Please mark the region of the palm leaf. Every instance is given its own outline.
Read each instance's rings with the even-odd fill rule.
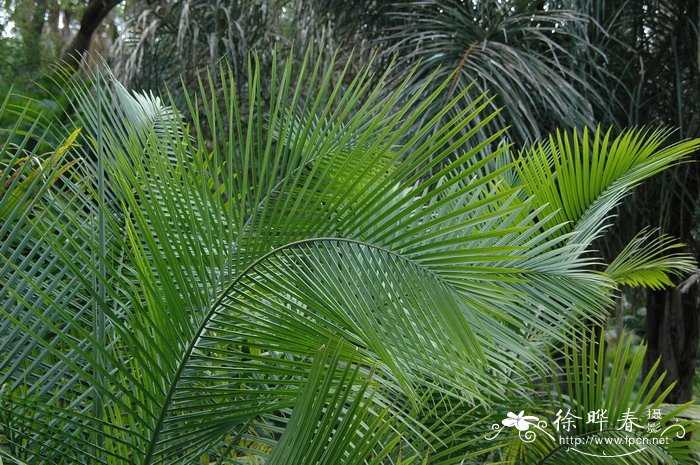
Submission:
[[[687,155],[697,149],[697,140],[691,140],[661,148],[668,135],[668,131],[629,130],[613,138],[610,132],[604,133],[599,129],[592,135],[586,128],[580,135],[576,130],[571,133],[559,132],[545,141],[537,144],[521,156],[517,171],[525,191],[536,198],[536,204],[543,207],[543,213],[553,215],[547,222],[548,226],[563,225],[558,234],[572,233],[569,242],[576,242],[587,246],[603,231],[602,227],[615,207],[630,190],[644,180],[679,162]]]
[[[65,82],[76,112],[68,126],[81,126],[79,145],[68,148],[73,176],[35,201],[41,215],[20,215],[13,206],[7,228],[20,242],[3,246],[0,296],[6,321],[1,340],[11,353],[0,360],[5,427],[25,437],[12,451],[23,461],[56,464],[88,458],[95,463],[176,463],[211,454],[236,463],[256,455],[278,461],[301,454],[310,462],[342,457],[350,464],[433,456],[454,461],[459,434],[468,432],[455,405],[472,409],[511,395],[526,396],[530,365],[543,367],[541,348],[552,341],[566,342],[584,317],[602,319],[612,300],[612,280],[595,271],[583,245],[571,241],[538,196],[507,182],[521,165],[514,163],[487,168],[507,151],[499,132],[485,138],[475,136],[495,117],[483,96],[448,121],[430,114],[430,107],[449,88],[451,80],[428,82],[409,101],[402,102],[411,80],[389,95],[383,91],[387,77],[362,73],[348,84],[307,55],[298,67],[293,59],[275,63],[269,103],[262,98],[261,65],[250,56],[245,96],[239,96],[232,70],[222,65],[217,76],[201,76],[198,90],[188,94],[190,122],[152,96],[128,93],[107,74],[96,75],[90,86],[75,80]],[[638,168],[645,173],[663,168],[677,153],[670,149],[660,162]],[[435,415],[444,409],[457,423],[448,433]],[[299,445],[315,439],[327,441],[328,448],[301,450]],[[401,139],[420,120],[428,122],[404,144]],[[344,341],[331,355],[320,347],[338,338]],[[323,397],[327,401],[319,411],[308,405]],[[366,432],[366,448],[357,439],[358,429]],[[43,232],[36,239],[24,234],[28,228]],[[554,248],[567,260],[555,260]]]
[[[673,285],[669,275],[689,274],[697,268],[694,258],[689,253],[679,253],[674,251],[684,246],[666,235],[659,236],[653,231],[642,231],[622,250],[604,272],[619,284],[638,287],[643,286],[653,289],[658,289]]]

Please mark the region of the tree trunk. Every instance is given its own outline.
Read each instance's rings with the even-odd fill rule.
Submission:
[[[676,288],[650,292],[647,309],[646,337],[648,345],[645,361],[645,373],[656,362],[657,358],[661,358],[660,368],[667,370],[667,375],[662,384],[663,390],[676,380],[677,383],[666,401],[672,403],[682,403],[691,400],[693,396],[693,377],[695,369],[698,341],[698,285],[694,284],[685,295]]]
[[[48,0],[37,0],[30,21],[22,31],[23,37],[22,36],[26,62],[28,66],[37,70],[40,66],[43,53],[41,49],[41,38],[43,29],[45,22],[46,13],[48,9]]]
[[[662,386],[668,386],[673,381],[677,382],[667,401],[674,403],[681,403],[692,399],[699,333],[698,311],[700,295],[699,283],[696,279],[692,285],[684,286],[684,292],[677,288],[650,293],[647,303],[646,335],[649,346],[645,363],[646,371],[654,363],[657,357],[661,357],[661,368],[669,373]],[[695,25],[700,24],[700,2],[692,0],[676,3],[677,21],[669,37],[673,42],[678,54],[670,63],[676,76],[683,76],[688,81],[681,83],[678,77],[674,78],[676,88],[669,94],[678,102],[672,108],[677,112],[675,124],[681,128],[680,138],[699,137],[698,128],[695,122],[698,115],[697,109],[700,102],[700,68],[696,67],[695,59],[700,55],[700,39]],[[687,245],[687,250],[700,260],[700,244],[695,236],[698,204],[700,197],[700,168],[698,164],[700,153],[695,153],[688,159],[695,163],[679,167],[670,173],[675,179],[667,179],[667,191],[662,190],[656,195],[668,197],[667,203],[662,202],[657,211],[663,231],[677,237]],[[664,57],[659,55],[659,62]]]
[[[102,21],[113,8],[123,0],[92,0],[84,11],[80,24],[79,30],[71,42],[63,56],[62,60],[73,69],[77,70],[80,66],[83,55],[88,51],[93,34]]]

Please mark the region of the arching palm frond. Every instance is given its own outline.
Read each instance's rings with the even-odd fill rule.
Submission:
[[[654,289],[660,289],[672,286],[671,276],[689,274],[696,270],[697,266],[691,254],[679,252],[683,245],[667,235],[658,236],[654,231],[641,231],[606,268],[605,273],[610,276],[619,284],[633,286],[644,286]]]
[[[65,126],[81,128],[80,137],[64,149],[69,168],[51,167],[62,176],[34,176],[31,201],[20,213],[5,191],[0,203],[11,211],[2,233],[17,239],[2,245],[1,299],[5,318],[0,359],[2,428],[12,455],[31,463],[87,462],[116,464],[219,463],[458,463],[494,448],[463,436],[477,433],[468,423],[508,398],[528,399],[536,368],[545,369],[542,351],[552,341],[567,345],[570,335],[581,333],[581,319],[602,320],[611,304],[613,279],[595,271],[584,244],[575,242],[537,189],[526,183],[513,185],[520,162],[501,164],[508,145],[501,143],[503,131],[477,138],[495,116],[484,96],[466,108],[448,107],[455,117],[432,116],[430,107],[450,89],[451,80],[428,80],[417,90],[409,79],[393,92],[385,93],[387,77],[363,73],[349,82],[305,56],[298,68],[292,59],[274,63],[269,102],[263,98],[261,68],[253,55],[248,62],[246,95],[239,95],[234,72],[223,65],[217,77],[201,77],[197,91],[186,91],[191,121],[152,96],[127,93],[109,74],[97,75],[89,87],[78,81],[66,82],[77,116]],[[675,146],[638,161],[637,172],[652,173],[677,160],[685,146]],[[609,211],[601,207],[590,213],[590,235],[597,235]],[[31,148],[2,148],[31,156]],[[454,95],[463,100],[468,89]]]
[[[604,133],[599,129],[593,133],[585,129],[580,135],[575,129],[572,133],[561,132],[523,152],[520,157],[517,171],[519,181],[527,192],[536,199],[535,203],[543,208],[543,214],[552,215],[547,226],[563,225],[557,234],[570,234],[569,241],[587,247],[604,231],[611,214],[627,194],[643,181],[668,168],[677,165],[697,149],[697,140],[683,141],[663,148],[669,131],[629,130],[614,138],[610,131]]]

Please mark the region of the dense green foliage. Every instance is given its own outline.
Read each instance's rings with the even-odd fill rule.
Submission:
[[[382,92],[391,70],[378,77],[368,69],[347,80],[320,60],[272,60],[272,74],[263,80],[258,59],[250,57],[245,87],[234,83],[235,73],[224,65],[215,77],[201,77],[198,90],[185,89],[190,119],[153,96],[128,92],[105,71],[89,83],[69,78],[63,84],[73,108],[71,120],[49,128],[37,120],[28,133],[16,130],[33,116],[21,114],[14,130],[22,140],[0,146],[1,277],[0,406],[4,459],[21,463],[91,463],[124,464],[187,463],[349,464],[374,463],[547,463],[598,463],[550,442],[526,448],[513,433],[487,439],[507,411],[581,411],[600,401],[611,408],[610,421],[657,407],[668,393],[647,382],[632,395],[644,350],[627,369],[622,354],[605,384],[596,342],[576,350],[589,325],[605,323],[619,284],[663,285],[671,275],[692,271],[695,262],[671,240],[643,233],[610,265],[593,248],[614,209],[637,184],[682,160],[700,146],[700,139],[668,145],[666,131],[632,130],[616,135],[603,131],[559,132],[515,156],[500,130],[483,139],[483,130],[496,116],[484,95],[457,109],[468,89],[458,92],[439,114],[425,118],[454,81],[434,77],[405,99],[410,79],[390,93]],[[619,459],[617,463],[695,463],[685,440]],[[37,151],[43,136],[63,132],[63,142],[48,153]],[[684,406],[657,419],[665,427]],[[678,432],[665,428],[646,435],[672,437]],[[262,98],[261,82],[269,82],[269,100]]]
[[[0,464],[151,463],[252,464],[522,464],[697,463],[697,411],[686,402],[697,395],[696,354],[700,339],[700,227],[700,166],[697,162],[700,133],[700,2],[694,0],[280,0],[211,2],[207,0],[7,0],[0,7]],[[50,65],[72,52],[85,53],[82,78]],[[668,439],[645,447],[560,441],[599,439]],[[552,422],[570,413],[570,432]],[[631,416],[638,425],[629,432],[617,426]]]

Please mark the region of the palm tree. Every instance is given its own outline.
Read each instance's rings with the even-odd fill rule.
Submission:
[[[386,46],[385,56],[396,53],[407,71],[420,62],[411,79],[418,83],[435,72],[446,76],[458,70],[451,86],[452,91],[471,86],[476,95],[488,90],[494,93],[493,108],[504,107],[494,126],[513,125],[510,134],[516,143],[535,139],[556,127],[578,127],[600,121],[620,129],[632,125],[662,125],[678,128],[672,137],[676,140],[700,136],[698,41],[700,26],[699,5],[696,0],[670,1],[623,0],[503,1],[368,1],[360,8],[353,2],[321,1],[323,12],[348,25],[336,28],[346,41],[369,35],[375,42]],[[680,403],[692,399],[699,337],[697,275],[687,282],[675,281],[675,287],[634,293],[647,314],[644,335],[649,343],[647,369],[661,356],[670,375],[664,382],[666,386],[677,381],[670,399]],[[698,166],[695,162],[669,170],[635,195],[619,213],[621,220],[599,247],[613,258],[642,226],[652,226],[685,242],[687,251],[698,257],[697,214],[700,189]],[[624,319],[619,311],[619,327]]]
[[[189,85],[196,85],[198,70],[209,68],[215,77],[217,64],[223,59],[230,63],[240,85],[246,85],[246,66],[240,66],[252,50],[256,50],[261,63],[269,70],[272,49],[280,51],[291,49],[296,41],[296,48],[303,50],[317,39],[315,32],[315,17],[305,2],[284,0],[261,2],[236,1],[230,2],[215,2],[199,0],[181,0],[173,2],[162,1],[131,5],[127,11],[127,21],[112,54],[115,74],[130,86],[142,89],[163,90],[166,86],[172,91],[178,90],[182,79]],[[262,76],[269,76],[269,71]]]
[[[248,60],[246,94],[238,94],[234,71],[223,65],[216,77],[200,77],[198,91],[185,90],[190,118],[151,95],[130,93],[105,71],[88,84],[75,79],[64,82],[75,114],[64,126],[66,141],[47,155],[28,142],[53,130],[38,122],[16,142],[0,145],[1,266],[0,385],[1,456],[13,463],[94,463],[117,464],[214,463],[320,464],[391,463],[481,463],[493,453],[514,463],[511,440],[492,442],[490,425],[501,404],[546,405],[539,396],[550,377],[560,375],[549,361],[548,347],[575,347],[572,338],[586,335],[584,322],[603,324],[614,300],[614,288],[621,283],[657,285],[695,266],[687,255],[674,253],[675,241],[641,236],[608,265],[595,254],[592,244],[605,230],[609,213],[634,186],[677,162],[700,145],[700,139],[666,146],[664,131],[630,130],[615,137],[605,132],[559,133],[512,158],[501,129],[486,138],[474,136],[496,117],[483,94],[457,110],[469,89],[457,91],[450,105],[428,119],[433,104],[449,91],[454,78],[426,80],[417,90],[409,80],[388,94],[383,91],[390,72],[376,77],[368,69],[350,80],[306,56],[299,61],[273,59],[269,102],[261,98],[261,64],[254,55]],[[639,454],[637,459],[694,463],[684,441]],[[620,399],[636,412],[659,404],[665,395],[652,385],[650,397]],[[564,375],[578,380],[578,367]]]
[[[495,118],[492,131],[511,125],[509,136],[521,147],[538,139],[554,129],[594,126],[594,114],[609,107],[598,88],[600,82],[608,82],[607,76],[589,72],[585,65],[594,59],[604,59],[603,53],[590,42],[589,34],[597,32],[585,5],[576,0],[567,0],[550,2],[509,0],[495,2],[450,0],[412,1],[366,1],[359,9],[356,4],[327,0],[320,3],[320,12],[336,19],[337,25],[335,30],[346,43],[353,43],[363,37],[369,37],[387,60],[395,59],[404,79],[411,72],[411,80],[418,88],[436,72],[443,80],[452,75],[449,91],[435,106],[435,111],[460,91],[469,87],[470,91],[461,102],[453,107],[457,111],[470,103],[473,97],[489,92],[493,95],[492,109],[504,108]]]

